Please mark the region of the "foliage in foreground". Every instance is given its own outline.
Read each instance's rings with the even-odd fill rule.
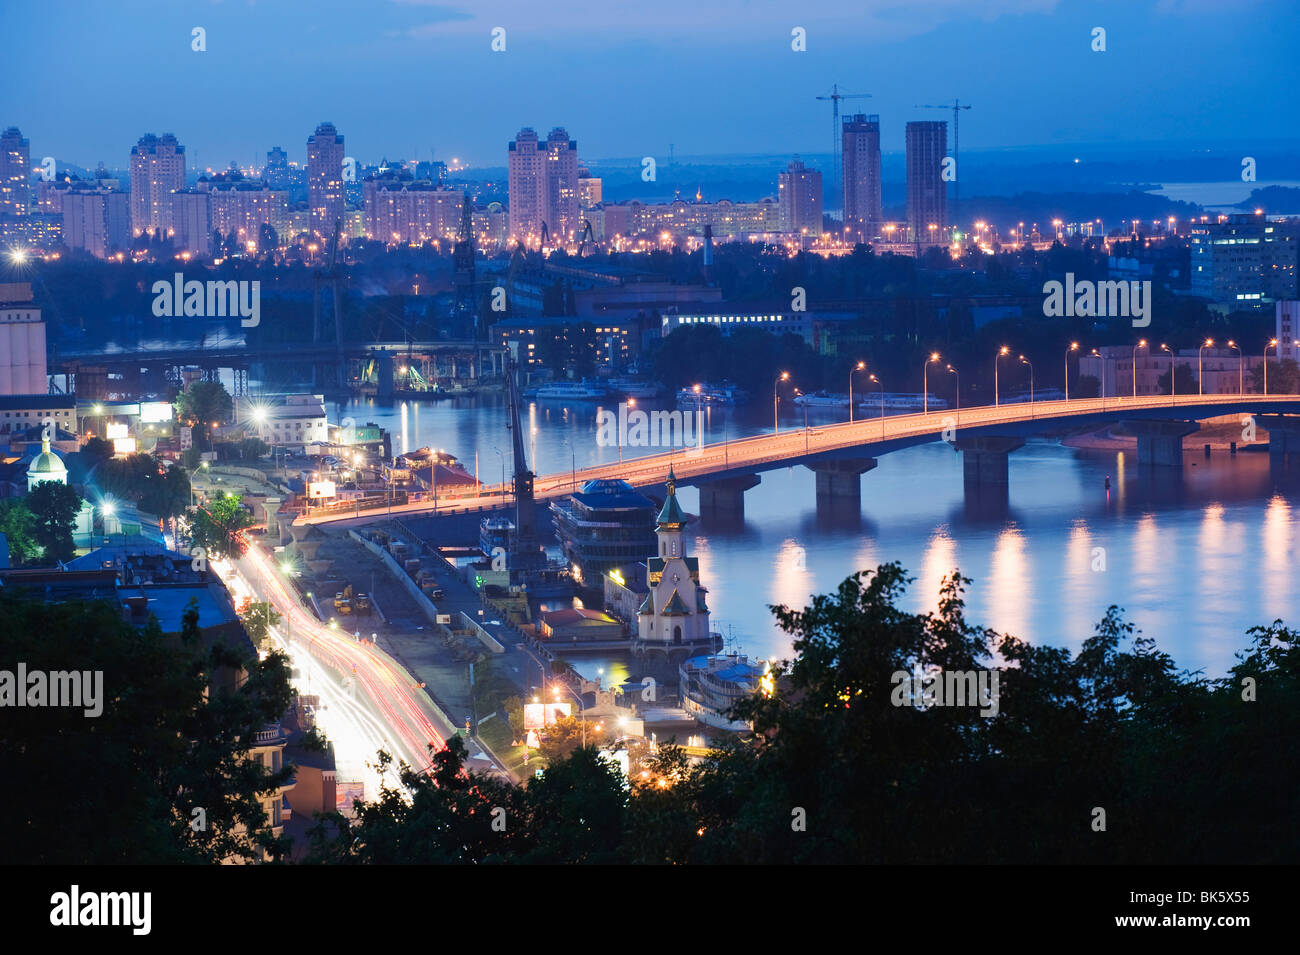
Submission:
[[[0,862],[46,864],[123,864],[200,863],[279,856],[286,851],[285,840],[272,840],[259,800],[292,776],[291,766],[274,773],[246,758],[248,740],[267,723],[277,721],[291,700],[286,659],[276,654],[261,662],[202,636],[193,604],[186,610],[179,634],[163,634],[155,618],[141,631],[124,621],[117,607],[106,601],[48,603],[0,592],[0,671],[16,672],[20,661],[28,671],[102,671],[102,714],[88,718],[83,707],[3,707],[0,716]],[[236,689],[226,681],[239,668],[248,676]],[[196,807],[206,812],[206,828],[197,829]]]
[[[896,563],[850,577],[802,610],[772,607],[781,627],[794,637],[795,660],[782,668],[775,694],[745,701],[737,712],[754,723],[755,734],[722,747],[712,759],[693,765],[676,746],[662,747],[651,769],[625,786],[592,747],[578,749],[522,788],[463,770],[465,752],[458,739],[436,757],[436,771],[426,777],[404,769],[401,789],[386,789],[376,802],[360,804],[356,821],[335,817],[314,831],[312,861],[340,863],[636,862],[641,863],[1129,863],[1294,862],[1300,859],[1300,832],[1293,823],[1295,777],[1300,761],[1300,665],[1296,633],[1277,623],[1249,631],[1249,645],[1222,681],[1186,673],[1111,608],[1077,654],[977,628],[965,619],[962,594],[969,581],[956,573],[943,583],[937,613],[912,614],[897,609],[909,579]],[[913,708],[892,703],[894,672],[936,667],[946,671],[985,669],[1001,656],[998,713],[985,717],[977,707]]]

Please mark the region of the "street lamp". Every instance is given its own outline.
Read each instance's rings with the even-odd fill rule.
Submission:
[[[1137,396],[1136,377],[1136,352],[1139,348],[1148,346],[1145,339],[1140,339],[1138,343],[1133,347],[1132,354],[1132,362],[1131,366],[1132,378],[1132,389],[1133,397],[1135,400]]]
[[[498,447],[494,446],[493,450],[498,454],[501,462],[502,477],[501,486],[501,491],[503,502],[506,494],[506,482],[505,473],[504,454]]]
[[[881,434],[882,441],[884,436],[885,399],[884,398],[883,383],[873,374],[869,376],[869,380],[875,382],[879,386],[880,402]]]
[[[1067,350],[1065,354],[1064,366],[1065,374],[1065,401],[1068,402],[1069,398],[1069,361],[1070,353],[1079,349],[1079,344],[1076,342],[1072,342]]]
[[[627,399],[627,406],[629,410],[635,408],[636,400],[633,396]],[[623,448],[622,441],[618,440],[618,460],[621,465],[622,462],[622,452]],[[692,388],[698,396],[700,389],[700,385],[696,384]]]
[[[923,413],[928,415],[928,364],[940,361],[940,354],[934,351],[923,365]]]
[[[1203,396],[1204,392],[1203,383],[1203,351],[1205,347],[1212,347],[1214,343],[1213,339],[1207,339],[1198,351],[1198,393]]]
[[[1239,394],[1244,396],[1244,357],[1240,348],[1233,340],[1228,340],[1226,343],[1228,347],[1232,348],[1238,351],[1239,361]]]
[[[865,361],[858,361],[856,365],[851,370],[849,376],[849,394],[850,422],[854,421],[853,381],[853,377],[856,372],[865,370]]]
[[[1171,403],[1176,403],[1176,356],[1172,349],[1166,344],[1163,343],[1159,346],[1160,350],[1168,352],[1171,356],[1171,365],[1170,369],[1171,383]]]
[[[956,376],[956,390],[955,395],[957,418],[959,422],[960,415],[960,377],[958,372],[951,364],[947,364],[946,369]]]
[[[779,386],[781,382],[789,380],[790,376],[789,371],[783,371],[776,380],[774,386],[774,435],[779,433],[779,419],[777,415],[778,402],[779,398]]]
[[[809,449],[809,435],[808,412],[808,403],[805,401],[803,405],[805,412],[805,452],[807,453]],[[798,388],[794,389],[794,396],[803,396],[801,391]]]
[[[998,351],[995,355],[995,406],[999,405],[999,361],[1000,357],[1009,354],[1009,347],[1004,345]]]
[[[1020,362],[1028,366],[1030,371],[1030,383],[1031,415],[1034,402],[1034,379],[1032,362],[1023,355],[1018,355]]]
[[[1266,397],[1268,393],[1267,388],[1267,352],[1270,347],[1276,347],[1278,343],[1277,339],[1270,339],[1265,347],[1263,355],[1263,392]]]

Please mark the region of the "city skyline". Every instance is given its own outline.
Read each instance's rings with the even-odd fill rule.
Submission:
[[[378,154],[461,159],[477,166],[497,164],[501,133],[547,115],[583,128],[584,154],[595,158],[650,155],[717,155],[758,151],[816,153],[831,150],[830,105],[814,100],[836,84],[873,95],[862,111],[882,115],[882,151],[900,151],[905,122],[929,118],[916,105],[959,97],[974,104],[964,136],[967,150],[1068,142],[1116,144],[1163,139],[1217,143],[1274,137],[1286,85],[1284,31],[1257,32],[1252,19],[1199,2],[1105,5],[1083,12],[1066,3],[1006,2],[986,17],[967,16],[948,3],[925,4],[932,17],[897,17],[899,4],[829,4],[793,13],[777,3],[758,3],[738,20],[728,4],[704,12],[679,5],[629,15],[645,22],[636,40],[613,40],[600,32],[607,17],[589,4],[541,17],[525,10],[389,2],[358,18],[355,7],[332,3],[284,10],[221,4],[178,13],[141,2],[127,34],[114,18],[89,8],[63,25],[57,48],[37,38],[17,46],[1,70],[11,91],[55,54],[68,54],[57,83],[31,85],[20,104],[0,98],[0,111],[46,154],[112,163],[123,128],[174,131],[203,167],[247,162],[277,143],[298,154],[282,117],[327,118]],[[120,60],[105,60],[107,49],[145,62],[168,79],[137,95],[83,103],[65,96],[66,83],[94,84]],[[36,10],[16,9],[3,14],[16,36],[43,37]],[[1214,85],[1182,65],[1216,36]],[[807,30],[808,54],[790,50],[793,26]],[[1090,34],[1096,24],[1107,30],[1107,50],[1092,51]],[[491,52],[491,29],[506,28],[506,51]],[[1261,19],[1284,5],[1262,1],[1246,5]],[[313,85],[296,80],[309,59],[319,76]],[[191,50],[191,30],[204,28],[204,52]],[[185,129],[200,97],[206,120]],[[319,57],[335,58],[341,69],[320,71]],[[480,108],[483,101],[512,104],[510,111]],[[314,42],[287,44],[296,29]],[[260,63],[259,69],[233,70],[234,62]],[[331,16],[346,28],[329,35]],[[754,129],[772,131],[756,143]]]

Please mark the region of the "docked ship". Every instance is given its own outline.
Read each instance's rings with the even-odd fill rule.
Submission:
[[[808,394],[799,394],[792,401],[798,405],[806,405],[810,407],[823,407],[848,408],[850,403],[848,395],[842,394],[833,394],[823,390]]]
[[[679,664],[679,696],[682,709],[701,722],[718,729],[736,732],[752,731],[752,725],[747,722],[729,719],[726,715],[735,703],[751,696],[759,690],[760,682],[767,671],[766,664],[750,662],[747,657],[735,653],[694,656]]]
[[[560,381],[543,384],[536,389],[535,397],[540,400],[554,400],[558,399],[577,400],[599,400],[606,396],[608,389],[600,383],[585,379],[581,381]]]
[[[947,401],[932,394],[927,397],[921,393],[895,393],[885,392],[856,397],[855,403],[858,409],[868,414],[880,414],[883,405],[885,415],[923,412],[928,406],[929,410],[945,410],[950,406]]]
[[[698,404],[706,406],[711,405],[730,405],[743,402],[748,398],[748,394],[738,387],[724,382],[721,386],[704,385],[680,389],[677,395],[677,404],[693,408]]]
[[[654,382],[625,377],[610,379],[606,382],[610,391],[616,394],[631,398],[653,398],[658,396],[663,390],[662,386]]]

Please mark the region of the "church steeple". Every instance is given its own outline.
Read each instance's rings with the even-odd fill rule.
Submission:
[[[685,557],[683,532],[687,519],[677,500],[675,492],[676,480],[671,464],[666,483],[666,495],[665,502],[657,519],[656,533],[659,540],[659,557],[664,558]]]

